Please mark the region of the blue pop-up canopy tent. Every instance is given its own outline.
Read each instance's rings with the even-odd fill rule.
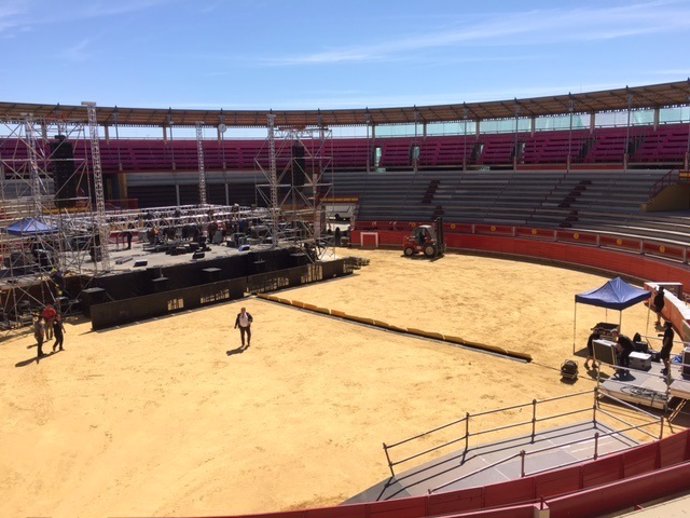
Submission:
[[[15,222],[8,226],[5,230],[9,234],[22,236],[47,234],[57,232],[56,228],[36,218],[25,218]]]
[[[590,291],[575,295],[575,302],[622,311],[624,309],[650,298],[651,292],[631,285],[627,283],[618,276],[598,288]]]
[[[577,303],[579,303],[616,310],[620,311],[619,326],[622,319],[622,310],[648,299],[651,297],[651,292],[631,285],[619,277],[616,277],[597,289],[575,295],[574,335],[573,336],[573,352],[575,351],[576,329],[576,315]]]

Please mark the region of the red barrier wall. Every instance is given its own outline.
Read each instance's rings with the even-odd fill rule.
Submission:
[[[558,238],[573,239],[577,234],[577,241],[567,242],[553,240],[553,231],[550,232],[551,240],[546,240],[546,236],[540,232],[529,238],[520,236],[532,236],[531,232],[516,229],[516,237],[512,236],[512,227],[477,225],[474,234],[464,234],[448,232],[445,237],[447,246],[452,249],[478,251],[548,260],[570,265],[585,266],[659,282],[683,282],[684,291],[690,291],[690,270],[684,263],[667,261],[642,255],[638,252],[644,248],[643,242],[635,240],[620,240],[610,237],[600,237],[602,245],[609,243],[610,247],[583,246],[575,242],[596,242],[596,235],[573,232],[564,233],[558,232]],[[379,235],[379,246],[388,246],[399,247],[408,231],[376,230]],[[665,247],[665,251],[671,259],[682,256],[682,247]],[[357,245],[360,241],[359,230],[353,230],[351,243]],[[629,250],[637,253],[625,252],[621,250]],[[489,234],[479,233],[485,231]]]
[[[596,516],[632,507],[637,504],[650,501],[687,490],[690,486],[690,464],[686,463],[607,484],[546,501],[552,518]]]
[[[690,429],[661,440],[609,455],[597,460],[511,481],[475,488],[396,500],[324,508],[253,515],[246,515],[242,518],[413,518],[444,515],[458,517],[481,517],[485,518],[532,517],[536,506],[542,499],[551,510],[551,517],[586,517],[619,510],[679,492],[690,487]]]

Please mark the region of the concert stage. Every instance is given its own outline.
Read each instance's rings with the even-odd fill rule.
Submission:
[[[121,263],[122,271],[92,276],[87,287],[81,291],[82,309],[91,319],[93,329],[101,329],[241,298],[248,294],[263,293],[351,274],[360,264],[353,258],[336,259],[331,251],[319,262],[312,262],[300,248],[255,246],[244,253],[218,244],[204,247],[204,257],[196,260],[191,253],[170,256],[162,252],[124,251],[115,252],[112,258],[133,256],[131,260]],[[136,267],[137,261],[148,260],[146,266]]]
[[[132,248],[128,250],[124,247],[110,248],[109,252],[111,265],[111,271],[106,274],[100,272],[100,265],[93,262],[85,262],[81,269],[84,274],[116,275],[126,272],[148,268],[167,268],[192,263],[198,263],[239,256],[245,256],[251,253],[255,254],[270,251],[271,245],[253,245],[250,250],[241,252],[236,248],[223,245],[205,245],[205,248],[185,249],[181,247],[173,253],[166,253],[166,246],[152,247],[138,243],[133,243]],[[201,253],[202,257],[194,257],[194,252]],[[147,261],[146,265],[136,265],[141,261]],[[282,250],[286,247],[278,247]]]
[[[31,322],[31,315],[41,310],[44,304],[55,301],[60,311],[66,314],[81,311],[90,318],[94,329],[100,329],[230,300],[242,298],[248,293],[261,293],[327,279],[351,273],[358,266],[353,258],[337,259],[332,248],[321,254],[321,261],[313,263],[301,248],[289,246],[254,245],[243,251],[223,245],[184,245],[151,247],[147,244],[134,243],[131,250],[121,246],[109,248],[111,268],[107,273],[100,270],[102,264],[87,260],[82,261],[81,273],[69,272],[56,278],[56,272],[44,271],[0,281],[0,296],[6,309],[6,328],[20,327]]]

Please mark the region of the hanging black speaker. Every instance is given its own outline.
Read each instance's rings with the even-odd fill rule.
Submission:
[[[300,143],[295,143],[292,147],[292,171],[293,185],[297,187],[302,187],[305,182],[305,147]]]
[[[78,186],[78,181],[75,174],[74,156],[72,143],[67,141],[65,136],[61,135],[56,135],[55,140],[50,143],[51,153],[51,158],[54,174],[54,195],[55,205],[60,208],[75,206]]]

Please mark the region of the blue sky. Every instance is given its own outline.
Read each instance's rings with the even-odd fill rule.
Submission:
[[[0,101],[76,104],[89,99],[103,106],[251,109],[299,109],[425,105],[557,94],[680,80],[690,77],[690,0],[666,1],[565,1],[357,0],[199,0],[194,2],[179,0],[0,0]]]

